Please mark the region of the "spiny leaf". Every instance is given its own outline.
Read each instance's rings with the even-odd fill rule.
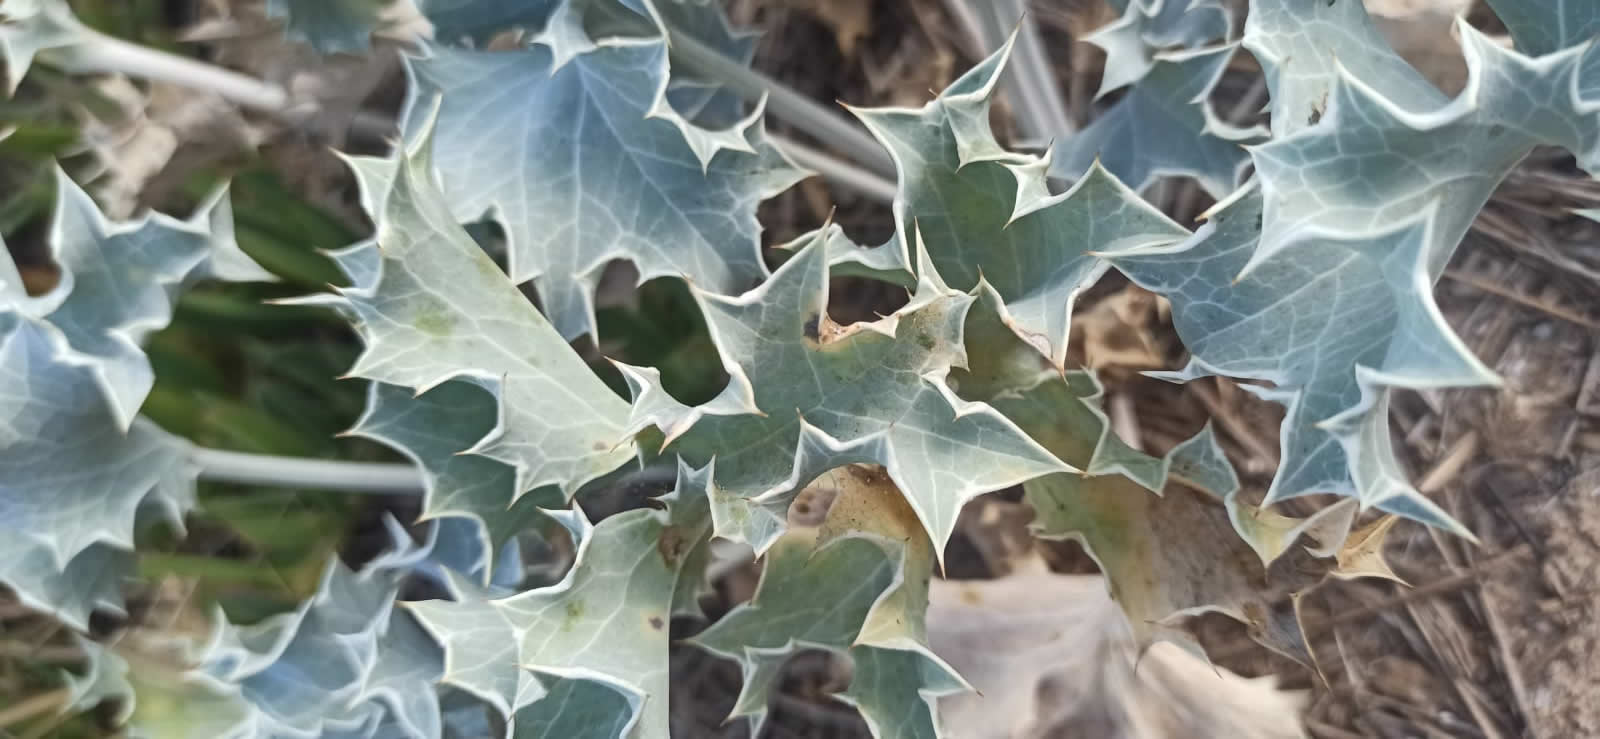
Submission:
[[[68,47],[84,40],[92,33],[72,13],[65,0],[9,0],[0,11],[0,60],[5,62],[7,77],[7,94],[13,93],[39,53]]]
[[[1446,103],[1443,95],[1391,49],[1371,20],[1361,1],[1307,2],[1300,0],[1251,0],[1242,43],[1262,65],[1271,99],[1271,127],[1274,135],[1283,136],[1318,123],[1330,101],[1338,68],[1342,67],[1386,96],[1413,111],[1431,110]]]
[[[628,406],[608,389],[458,224],[440,195],[425,140],[396,163],[357,159],[354,165],[368,203],[382,208],[372,214],[377,224],[376,244],[339,252],[338,260],[355,282],[336,296],[315,296],[301,302],[336,305],[352,314],[368,346],[349,373],[422,393],[451,381],[472,383],[494,395],[499,421],[467,450],[515,469],[514,494],[553,485],[569,497],[580,486],[622,465],[633,451],[623,427]]]
[[[545,678],[548,688],[543,698],[517,711],[509,734],[512,739],[545,739],[551,737],[578,739],[613,739],[626,736],[632,710],[625,695],[597,681],[581,679]]]
[[[759,733],[779,669],[789,656],[803,648],[819,648],[850,656],[857,669],[845,699],[857,706],[877,737],[938,737],[935,698],[969,688],[954,672],[927,649],[925,615],[933,564],[932,547],[914,514],[887,475],[876,469],[853,466],[833,469],[813,483],[815,488],[833,493],[833,503],[819,528],[795,525],[769,549],[761,580],[750,603],[739,606],[690,641],[714,653],[740,662],[746,680],[732,714],[752,718],[752,733]]]
[[[961,325],[971,298],[944,287],[932,265],[922,260],[921,282],[908,306],[877,322],[838,327],[826,315],[828,272],[821,231],[816,240],[781,267],[767,283],[735,299],[697,290],[695,294],[731,379],[723,392],[705,405],[691,408],[678,403],[661,387],[654,369],[622,367],[635,396],[633,428],[657,427],[666,435],[667,449],[698,465],[716,459],[716,484],[723,494],[776,505],[823,471],[854,461],[884,464],[941,551],[950,535],[960,508],[971,497],[1066,467],[986,405],[961,402],[944,382],[951,367],[965,362]]]
[[[608,736],[665,737],[667,732],[668,630],[674,595],[686,557],[710,531],[706,495],[713,474],[709,468],[697,471],[680,464],[676,490],[662,499],[667,510],[638,509],[618,514],[592,526],[581,510],[556,514],[570,529],[578,549],[574,566],[560,583],[499,599],[487,599],[470,587],[458,587],[457,602],[433,601],[409,604],[409,609],[445,647],[444,682],[475,694],[505,715],[519,737],[525,730],[518,722],[552,722],[575,694],[619,708],[615,695],[625,698],[626,731]],[[601,689],[579,686],[540,685],[549,677],[595,682]],[[596,709],[580,705],[574,709],[592,715]]]
[[[497,552],[510,539],[544,517],[539,507],[559,508],[565,503],[552,487],[534,494],[518,496],[513,467],[481,455],[460,454],[492,431],[496,414],[495,398],[473,383],[452,380],[419,395],[404,388],[375,382],[369,389],[367,410],[349,433],[382,442],[406,454],[422,468],[426,482],[420,520],[457,518],[469,521],[481,540],[474,557],[482,560],[454,568],[463,574],[476,577],[479,585],[489,585]]]
[[[920,233],[934,266],[951,285],[966,290],[985,278],[1006,300],[1019,332],[1060,365],[1065,358],[1071,307],[1076,294],[1103,274],[1105,265],[1087,253],[1114,244],[1160,244],[1182,239],[1188,232],[1139,199],[1138,195],[1098,167],[1092,167],[1070,191],[1052,197],[1044,179],[1049,162],[1002,150],[989,129],[989,102],[1011,47],[1009,42],[920,109],[855,109],[856,114],[892,154],[900,178],[895,202],[896,238],[882,248],[900,254],[899,262],[911,270],[912,233]]]
[[[80,629],[88,629],[89,614],[97,610],[120,614],[124,611],[122,588],[135,574],[134,560],[124,549],[101,543],[92,544],[74,556],[63,565],[55,559],[49,547],[30,537],[8,530],[0,548],[4,564],[0,566],[0,580],[13,590],[22,606],[53,615],[67,625]]]
[[[1007,319],[995,293],[985,289],[969,318],[968,332],[991,340],[968,348],[975,360],[970,371],[955,376],[965,397],[982,398],[1059,457],[1089,473],[1053,474],[1024,482],[1025,498],[1036,511],[1036,534],[1079,539],[1099,564],[1141,647],[1165,638],[1198,652],[1198,645],[1172,620],[1206,611],[1219,611],[1247,624],[1261,643],[1305,663],[1311,661],[1293,614],[1274,607],[1270,585],[1314,585],[1317,579],[1282,581],[1285,575],[1298,578],[1308,559],[1327,556],[1346,538],[1354,505],[1336,505],[1303,522],[1261,510],[1237,500],[1238,481],[1208,429],[1160,460],[1132,449],[1116,438],[1097,402],[1100,388],[1090,375],[1056,373],[1013,337],[995,329]],[[1206,494],[1166,486],[1170,476],[1205,490]],[[1314,538],[1319,546],[1312,553],[1294,545]],[[1268,572],[1279,575],[1269,584]]]
[[[748,67],[754,59],[759,32],[735,27],[728,18],[722,0],[654,0],[651,4],[674,36],[686,35],[716,51],[724,57]],[[693,74],[689,69],[672,71],[669,82],[668,101],[673,109],[700,126],[715,129],[735,125],[745,114],[743,97],[724,86],[723,81],[711,76]]]
[[[838,696],[857,708],[876,739],[934,739],[942,735],[937,712],[938,698],[973,690],[948,665],[924,652],[863,646],[857,646],[848,651],[853,667],[850,687]]]
[[[1106,54],[1105,71],[1097,97],[1143,79],[1154,63],[1158,52],[1173,47],[1190,49],[1228,35],[1232,17],[1225,5],[1215,0],[1111,0],[1110,4],[1121,13],[1117,20],[1095,31],[1083,39],[1102,48]]]
[[[1222,197],[1234,189],[1249,156],[1240,144],[1264,136],[1265,130],[1236,128],[1210,115],[1207,99],[1238,47],[1231,45],[1209,49],[1167,53],[1154,56],[1150,69],[1126,95],[1079,134],[1068,141],[1066,154],[1051,166],[1052,175],[1075,179],[1097,161],[1136,191],[1143,191],[1162,177],[1191,176],[1214,197]]]
[[[1151,491],[1161,491],[1168,474],[1167,463],[1131,448],[1112,431],[1110,421],[1096,404],[1102,388],[1090,373],[1077,371],[1063,373],[1006,327],[1013,322],[999,294],[984,281],[974,290],[976,301],[966,320],[968,366],[952,372],[951,384],[965,400],[988,403],[1062,460],[1089,475],[1122,474]]]
[[[1388,534],[1400,519],[1396,516],[1390,515],[1379,518],[1352,532],[1336,554],[1338,567],[1331,575],[1345,579],[1360,577],[1376,577],[1393,580],[1404,584],[1403,580],[1395,574],[1383,556]]]
[[[413,141],[436,96],[441,96],[436,148],[450,210],[458,220],[476,220],[488,213],[505,228],[509,245],[509,272],[514,282],[533,281],[546,313],[564,337],[594,333],[592,294],[604,265],[615,258],[634,261],[644,281],[659,276],[685,276],[705,288],[725,293],[742,289],[767,275],[759,250],[756,206],[803,176],[764,137],[759,110],[726,129],[708,130],[689,122],[668,103],[668,48],[662,37],[608,37],[564,59],[547,40],[516,51],[482,52],[436,48],[408,62],[412,83],[403,129]]]
[[[154,376],[139,344],[151,333],[171,321],[174,293],[186,283],[208,276],[237,280],[270,280],[274,278],[248,259],[233,240],[231,212],[224,191],[217,191],[187,223],[156,213],[125,223],[108,221],[86,193],[57,168],[57,206],[50,233],[51,256],[62,272],[58,284],[48,293],[37,298],[19,297],[10,307],[34,318],[43,318],[61,331],[71,348],[67,360],[91,368],[119,426],[126,428],[153,384]]]
[[[1436,202],[1439,211],[1426,262],[1428,276],[1435,280],[1494,188],[1526,154],[1538,145],[1560,146],[1574,153],[1580,166],[1600,172],[1600,91],[1586,96],[1580,76],[1600,74],[1582,67],[1587,46],[1574,47],[1537,59],[1500,47],[1463,22],[1457,24],[1468,68],[1468,85],[1457,99],[1416,113],[1414,97],[1399,97],[1382,83],[1393,78],[1373,78],[1348,65],[1329,80],[1323,123],[1252,150],[1266,204],[1262,240],[1251,266],[1269,257],[1305,229],[1353,233],[1392,229]]]
[[[1489,0],[1489,4],[1510,31],[1519,52],[1533,56],[1549,54],[1591,41],[1600,33],[1600,6],[1587,0]]]
[[[141,509],[176,523],[194,503],[194,472],[187,460],[188,445],[141,418],[125,430],[110,413],[90,369],[64,360],[65,338],[49,324],[0,311],[0,404],[0,580],[14,589],[26,605],[54,613],[67,624],[86,629],[89,613],[98,608],[122,612],[121,582],[134,573],[131,556],[135,518]]]
[[[243,706],[244,715],[226,735],[232,737],[335,736],[371,737],[377,735],[426,738],[440,736],[439,700],[432,687],[443,668],[440,649],[408,614],[393,609],[402,581],[429,552],[432,541],[418,547],[392,518],[384,520],[395,546],[356,573],[336,559],[328,564],[317,593],[296,610],[249,626],[235,626],[217,609],[213,633],[190,680],[210,683],[217,694]]]
[[[1355,497],[1363,503],[1466,535],[1458,523],[1412,487],[1390,448],[1387,426],[1387,388],[1486,384],[1495,380],[1449,330],[1432,299],[1425,261],[1433,214],[1395,230],[1349,238],[1330,235],[1299,242],[1241,278],[1237,275],[1254,249],[1262,218],[1260,193],[1249,188],[1213,212],[1208,223],[1189,241],[1174,247],[1118,252],[1106,256],[1137,283],[1172,300],[1175,326],[1191,353],[1191,363],[1176,379],[1218,374],[1271,381],[1275,387],[1254,392],[1287,405],[1288,412],[1280,431],[1282,460],[1266,499],[1267,503],[1312,493],[1336,493]]]
[[[1170,640],[1198,653],[1198,643],[1183,629],[1182,618],[1209,611],[1218,612],[1246,624],[1255,640],[1306,665],[1314,663],[1294,614],[1276,607],[1274,587],[1286,586],[1296,591],[1316,585],[1317,579],[1300,579],[1302,570],[1317,568],[1318,561],[1303,546],[1290,549],[1270,566],[1264,568],[1256,552],[1236,534],[1227,511],[1213,498],[1180,488],[1156,496],[1122,476],[1055,475],[1025,483],[1026,499],[1036,512],[1036,533],[1047,538],[1076,538],[1098,563],[1142,648],[1159,639]],[[1336,542],[1315,542],[1319,547],[1338,546]]]
[[[7,379],[0,403],[0,548],[6,549],[0,580],[15,588],[26,604],[53,612],[71,625],[85,628],[89,612],[99,607],[120,611],[122,581],[132,573],[131,549],[136,518],[141,513],[181,526],[183,514],[194,505],[194,470],[187,460],[188,445],[135,415],[153,383],[153,372],[138,342],[171,320],[173,295],[186,284],[207,275],[247,279],[266,276],[233,243],[229,210],[220,191],[190,223],[155,214],[133,223],[109,223],[85,193],[58,170],[58,202],[48,244],[62,275],[56,287],[41,296],[28,296],[9,255],[0,260],[0,375]]]
[[[129,681],[130,666],[126,660],[109,648],[82,636],[75,636],[74,640],[84,657],[85,667],[84,674],[63,673],[63,677],[71,693],[70,705],[73,710],[87,711],[107,701],[115,701],[118,705],[117,712],[113,719],[114,725],[126,724],[136,707],[135,687]]]
[[[1389,447],[1387,388],[1487,385],[1498,381],[1448,329],[1431,298],[1431,287],[1497,182],[1537,143],[1566,146],[1591,168],[1600,157],[1600,101],[1583,98],[1578,83],[1582,46],[1536,60],[1501,49],[1464,24],[1460,29],[1469,69],[1468,89],[1453,102],[1418,113],[1401,106],[1437,98],[1412,91],[1390,70],[1392,51],[1377,47],[1337,70],[1331,58],[1294,79],[1283,77],[1273,95],[1289,106],[1310,87],[1329,91],[1321,122],[1252,150],[1261,186],[1238,194],[1214,213],[1213,222],[1183,246],[1114,251],[1106,256],[1135,281],[1174,300],[1175,324],[1195,358],[1180,379],[1213,373],[1272,381],[1276,389],[1259,393],[1289,406],[1280,434],[1284,458],[1268,496],[1268,502],[1319,491],[1354,495],[1363,503],[1465,534],[1462,528],[1412,488]],[[1302,48],[1301,62],[1318,58],[1312,50],[1329,39],[1359,37],[1380,45],[1358,3],[1338,3],[1336,9],[1310,11],[1317,22],[1290,30],[1273,23],[1310,20],[1270,6],[1262,14],[1254,42],[1285,50]]]

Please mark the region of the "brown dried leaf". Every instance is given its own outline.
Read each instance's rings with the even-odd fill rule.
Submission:
[[[1100,576],[1066,576],[1047,573],[1036,559],[1027,573],[986,581],[934,581],[927,624],[934,649],[968,678],[978,692],[945,697],[939,703],[947,735],[969,739],[1031,739],[1050,736],[1089,736],[1110,739],[1201,737],[1238,737],[1242,739],[1285,739],[1304,735],[1298,718],[1306,699],[1305,693],[1278,690],[1272,677],[1245,679],[1168,645],[1159,645],[1135,665],[1130,635]]]

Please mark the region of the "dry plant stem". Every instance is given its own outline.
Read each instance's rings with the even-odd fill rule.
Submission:
[[[1557,448],[1558,457],[1576,461],[1573,454],[1573,444],[1582,425],[1581,416],[1586,415],[1595,415],[1594,411],[1590,408],[1597,388],[1600,384],[1600,346],[1596,346],[1585,371],[1579,393],[1574,406],[1577,415],[1570,421]]]
[[[1453,270],[1446,270],[1444,274],[1446,278],[1466,284],[1475,288],[1572,323],[1593,330],[1600,331],[1600,322],[1585,317],[1564,307],[1549,304],[1486,281],[1478,277]]]
[[[1315,737],[1330,739],[1365,739],[1360,735],[1343,729],[1311,718],[1305,718],[1305,725]]]
[[[1258,437],[1248,423],[1231,410],[1212,387],[1202,383],[1193,383],[1192,387],[1196,398],[1205,406],[1210,416],[1219,422],[1232,437],[1251,452],[1252,458],[1246,461],[1252,472],[1269,472],[1277,467],[1279,457],[1276,447]],[[1224,380],[1219,378],[1217,382],[1219,386]]]
[[[1417,486],[1418,490],[1426,494],[1432,494],[1441,490],[1463,470],[1468,462],[1476,458],[1480,440],[1477,430],[1473,430],[1457,439],[1443,457],[1423,478]]]
[[[1430,621],[1419,614],[1417,601],[1407,601],[1404,606],[1424,644],[1432,651],[1434,661],[1442,667],[1446,673],[1444,682],[1452,691],[1458,700],[1466,709],[1477,728],[1489,739],[1503,739],[1494,720],[1468,687],[1462,675],[1460,666],[1447,657],[1448,651],[1442,643],[1442,637],[1429,627]]]
[[[71,688],[63,687],[33,696],[6,708],[0,709],[0,731],[29,720],[61,710],[71,699]]]
[[[19,641],[0,641],[0,658],[22,659],[41,662],[66,664],[83,662],[85,657],[81,650],[70,646],[45,646],[29,644]]]
[[[1304,631],[1308,639],[1323,635],[1336,627],[1374,617],[1393,607],[1455,591],[1464,588],[1477,586],[1486,571],[1531,552],[1531,548],[1525,543],[1496,553],[1453,575],[1407,591],[1383,601],[1360,606],[1324,620],[1307,620]],[[1215,651],[1212,655],[1213,661],[1219,662],[1262,649],[1256,642],[1247,639],[1234,642]]]
[[[1479,598],[1484,602],[1482,611],[1484,619],[1495,642],[1496,652],[1511,692],[1522,725],[1527,726],[1529,718],[1532,714],[1532,703],[1518,662],[1510,647],[1510,643],[1507,637],[1507,627],[1490,601],[1489,591],[1480,589]]]

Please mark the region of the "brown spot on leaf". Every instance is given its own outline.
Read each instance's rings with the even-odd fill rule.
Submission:
[[[652,629],[659,631],[664,627],[664,620],[659,616],[652,616],[647,620]]]
[[[658,542],[657,548],[660,555],[669,568],[675,567],[690,545],[683,532],[678,527],[668,527],[663,530]]]

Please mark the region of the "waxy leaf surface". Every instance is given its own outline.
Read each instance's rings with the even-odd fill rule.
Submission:
[[[1105,264],[1088,253],[1112,247],[1172,243],[1188,233],[1139,198],[1137,194],[1099,167],[1091,167],[1070,191],[1053,196],[1045,183],[1049,161],[1007,152],[997,144],[989,127],[989,104],[1010,49],[1009,44],[958,79],[937,98],[919,109],[893,108],[853,110],[890,152],[900,178],[895,202],[896,238],[879,249],[898,250],[901,263],[911,270],[914,235],[919,233],[934,267],[952,287],[971,290],[982,276],[1006,301],[1017,330],[1060,366],[1065,358],[1072,301],[1104,272]]]
[[[666,449],[698,465],[715,458],[718,494],[760,501],[774,501],[795,492],[823,471],[856,461],[884,464],[941,551],[962,505],[974,496],[1066,467],[987,406],[963,402],[950,391],[943,380],[951,367],[965,362],[961,325],[972,298],[945,287],[930,263],[922,259],[921,281],[909,305],[878,322],[839,327],[827,319],[827,257],[820,232],[816,240],[783,265],[766,284],[735,299],[697,290],[696,294],[731,380],[721,395],[704,405],[692,408],[677,402],[662,388],[656,370],[624,367],[635,397],[633,428],[660,428],[669,443]]]
[[[532,279],[546,314],[566,339],[594,333],[592,294],[605,263],[619,258],[633,261],[644,281],[659,276],[685,277],[709,291],[739,292],[767,276],[760,254],[756,205],[790,186],[802,176],[764,137],[758,112],[722,130],[702,129],[675,112],[668,100],[667,44],[659,38],[611,37],[565,60],[547,43],[512,51],[482,52],[435,47],[409,63],[412,85],[403,128],[411,141],[439,97],[435,151],[450,212],[462,222],[490,216],[504,228],[509,245],[509,274],[516,284]]]

